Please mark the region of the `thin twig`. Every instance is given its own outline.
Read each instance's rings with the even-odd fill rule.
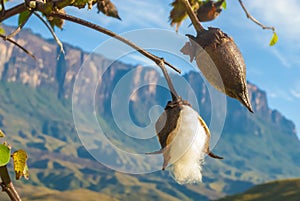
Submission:
[[[27,10],[27,8],[25,4],[26,3],[23,3],[19,4],[7,10],[5,10],[5,12],[0,15],[0,22],[1,22],[9,18],[26,10]]]
[[[31,17],[32,13],[33,12],[30,12],[26,19],[19,25],[17,29],[10,34],[5,37],[10,38],[11,38],[17,35],[22,29],[29,19]]]
[[[54,31],[50,25],[45,21],[43,17],[36,12],[33,13],[43,22],[50,32],[58,45],[59,45],[61,53],[65,54],[64,47],[63,49],[63,45],[62,43],[56,35]]]
[[[177,93],[175,89],[171,79],[165,67],[165,63],[163,59],[162,59],[160,63],[157,64],[161,69],[166,80],[172,97],[173,102],[174,101],[176,101],[180,99],[180,98]]]
[[[195,13],[194,12],[189,2],[189,0],[181,0],[184,2],[189,18],[190,18],[193,25],[197,33],[203,31],[201,30],[205,30],[204,29]]]
[[[4,0],[0,0],[1,2],[1,10],[0,15],[4,14],[5,10]]]
[[[21,199],[16,190],[10,178],[7,168],[7,166],[1,166],[0,169],[0,175],[2,182],[0,184],[1,188],[2,186],[2,191],[6,192],[12,201],[21,201]]]
[[[48,16],[56,17],[77,23],[103,33],[107,35],[115,38],[121,41],[135,49],[143,55],[155,62],[156,64],[160,63],[162,59],[141,48],[128,40],[120,36],[113,32],[102,27],[89,22],[79,18],[68,15],[63,13],[55,12],[51,12]],[[3,16],[0,16],[0,22],[26,10],[27,10],[26,3],[22,3],[5,11]],[[45,12],[45,3],[37,1],[36,0],[36,5],[35,9],[43,13]],[[181,73],[181,71],[174,66],[168,62],[165,61],[163,62],[174,70],[179,73]]]
[[[85,20],[63,13],[57,12],[52,12],[48,15],[54,17],[58,17],[65,20],[74,22],[75,23],[85,26],[100,32],[112,37],[128,45],[139,52],[146,57],[150,59],[156,63],[158,66],[163,60],[163,62],[174,70],[179,73],[181,73],[181,71],[169,63],[164,61],[163,59],[158,57],[147,51],[141,48],[130,41],[111,31],[95,24],[89,22]]]
[[[263,28],[261,29],[268,29],[273,31],[274,32],[275,32],[275,28],[273,27],[266,26],[261,23],[255,18],[251,15],[250,14],[243,3],[242,0],[239,0],[239,2],[245,13],[247,17],[248,18],[261,27]]]
[[[23,47],[23,46],[19,44],[15,41],[9,38],[8,38],[4,35],[0,34],[0,38],[2,38],[5,42],[6,40],[12,43],[18,47],[22,50],[27,54],[33,58],[34,59],[36,59],[34,55],[29,51]]]
[[[160,58],[141,48],[136,45],[130,41],[122,37],[111,31],[99,26],[79,18],[65,14],[66,13],[51,13],[50,16],[59,17],[59,18],[74,22],[90,28],[101,32],[112,37],[114,37],[122,42],[123,42],[128,45],[140,52],[141,54],[154,61],[161,69],[168,84],[172,98],[173,102],[179,99],[179,97],[174,87],[170,77],[165,67],[166,64],[176,71],[180,73],[180,70],[179,70],[169,63],[167,62],[162,58]]]

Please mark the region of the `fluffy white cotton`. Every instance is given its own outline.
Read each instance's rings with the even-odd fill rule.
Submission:
[[[204,159],[205,155],[204,151],[205,145],[207,138],[206,132],[200,122],[198,113],[189,106],[183,106],[178,122],[176,130],[172,132],[173,136],[173,139],[169,145],[170,162],[172,163],[171,169],[173,173],[174,178],[179,184],[192,183],[197,183],[202,181],[202,176],[201,172]]]

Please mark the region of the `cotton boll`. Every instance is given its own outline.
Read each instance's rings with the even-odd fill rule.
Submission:
[[[202,182],[202,176],[201,172],[205,154],[207,154],[211,157],[219,159],[223,158],[212,153],[209,148],[210,136],[210,132],[205,123],[195,110],[193,110],[190,104],[186,101],[179,99],[173,101],[169,101],[163,113],[156,122],[156,130],[161,146],[161,150],[147,154],[163,154],[164,160],[162,170],[165,170],[169,163],[173,164],[170,168],[175,179],[180,184]]]
[[[188,106],[184,106],[180,112],[180,117],[178,120],[178,127],[172,135],[174,135],[172,142],[170,142],[169,146],[169,150],[170,162],[174,164],[171,166],[171,170],[175,179],[179,184],[192,183],[197,183],[202,181],[202,176],[201,171],[204,160],[205,154],[205,147],[207,139],[206,131],[199,120],[199,116],[198,113]]]

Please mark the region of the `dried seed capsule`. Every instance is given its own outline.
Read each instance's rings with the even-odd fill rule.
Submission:
[[[156,123],[156,130],[162,149],[159,151],[153,153],[163,153],[164,161],[163,166],[163,170],[167,167],[168,163],[174,164],[171,167],[175,179],[179,184],[201,182],[202,178],[201,170],[205,155],[206,154],[215,158],[222,159],[222,158],[211,153],[209,147],[210,137],[210,133],[205,123],[199,115],[190,105],[187,101],[177,100],[179,101],[169,101],[163,114],[161,115]]]
[[[98,0],[97,3],[98,12],[101,12],[108,16],[110,16],[118,19],[121,20],[120,16],[118,15],[118,11],[114,4],[109,0]]]
[[[247,107],[250,112],[253,112],[250,101],[249,101],[247,85],[246,80],[246,66],[244,62],[243,56],[231,37],[230,37],[219,29],[217,28],[209,28],[208,30],[204,30],[198,33],[197,37],[189,35],[188,36],[190,39],[181,50],[185,54],[190,56],[191,61],[195,59],[198,66],[201,71],[206,78],[215,88],[231,97],[236,99],[240,101],[243,105]]]
[[[200,22],[205,22],[213,20],[220,15],[220,14],[222,10],[222,4],[224,0],[218,2],[210,1],[212,0],[205,2],[201,5],[197,11],[197,16]]]

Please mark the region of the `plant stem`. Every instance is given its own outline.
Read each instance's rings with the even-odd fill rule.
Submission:
[[[9,38],[8,38],[4,35],[0,34],[0,38],[2,38],[5,42],[6,40],[12,43],[18,47],[22,50],[27,54],[33,58],[34,59],[36,59],[34,55],[29,51],[15,41]]]
[[[17,35],[22,29],[29,19],[31,17],[32,13],[31,11],[30,13],[23,22],[19,25],[17,29],[5,37],[7,38],[5,39],[10,38],[11,38]]]
[[[115,38],[120,41],[128,45],[133,48],[139,52],[143,55],[152,60],[160,67],[168,84],[172,98],[172,100],[176,100],[180,99],[175,89],[167,71],[165,67],[165,64],[169,66],[176,71],[180,73],[180,70],[174,67],[174,66],[167,62],[162,58],[160,58],[146,51],[133,43],[132,42],[113,32],[97,25],[84,20],[64,13],[63,13],[54,12],[49,14],[49,16],[58,17],[62,19],[63,19],[77,23],[108,35]]]
[[[203,31],[204,29],[195,13],[194,12],[189,2],[189,0],[181,0],[184,2],[189,18],[190,18],[193,25],[197,33]]]
[[[146,57],[150,59],[156,63],[158,66],[163,60],[163,62],[174,70],[179,73],[181,73],[182,72],[171,64],[158,57],[147,51],[141,48],[132,42],[113,32],[98,25],[94,24],[82,19],[64,13],[56,12],[52,12],[48,15],[54,17],[58,17],[65,20],[71,21],[78,24],[88,27],[94,30],[98,31],[107,35],[113,37],[118,40],[128,45],[139,52]]]
[[[132,42],[113,32],[109,30],[95,24],[89,22],[80,18],[56,11],[53,11],[45,15],[49,16],[56,17],[76,23],[87,27],[105,34],[118,40],[126,44],[136,50],[143,55],[148,58],[155,62],[161,69],[167,81],[171,94],[173,100],[178,100],[179,97],[174,87],[166,69],[165,70],[165,65],[167,65],[177,72],[181,74],[181,71],[171,64],[163,59],[158,57],[147,51],[141,48]],[[25,4],[20,4],[4,12],[4,13],[0,18],[0,22],[12,16],[22,12],[26,10],[27,8]],[[198,30],[205,29],[201,25],[199,21],[193,12],[188,2],[188,4],[190,9],[195,18],[192,20],[195,27],[198,27]],[[36,5],[35,10],[39,11],[43,13],[45,7],[45,3],[35,1]],[[27,50],[19,45],[15,41],[14,43],[19,47],[27,53],[31,55]],[[191,20],[190,12],[187,8]],[[54,39],[57,36],[53,35]],[[199,24],[197,26],[197,19]]]
[[[3,191],[7,193],[11,200],[12,201],[21,201],[21,199],[14,187],[14,186],[10,178],[7,168],[7,166],[1,166],[0,169],[0,175],[2,182],[0,185],[1,186]]]
[[[171,79],[165,67],[165,64],[162,58],[162,61],[158,64],[157,64],[161,69],[166,80],[171,94],[172,100],[175,101],[179,100],[180,98],[177,93],[175,89]]]
[[[275,32],[275,28],[274,27],[270,27],[266,26],[261,23],[248,12],[245,6],[242,1],[243,0],[239,0],[239,2],[247,17],[248,18],[255,23],[261,27],[263,28],[261,29],[269,29],[273,31],[274,32]]]
[[[59,17],[63,19],[77,23],[103,33],[107,35],[115,38],[121,41],[135,49],[142,54],[148,58],[152,60],[158,65],[162,59],[141,48],[128,40],[124,38],[123,38],[115,33],[102,27],[79,18],[66,14],[58,12],[53,11],[46,15],[49,15],[47,16]],[[1,17],[0,15],[0,22],[6,19],[24,11],[27,9],[27,8],[24,2],[8,10],[7,9]],[[35,1],[36,5],[35,9],[40,12],[44,13],[46,5],[45,3],[37,1]],[[174,70],[179,73],[181,73],[181,71],[172,65],[168,62],[165,61],[163,62]]]
[[[1,2],[1,10],[0,15],[2,15],[5,11],[5,9],[4,0],[0,0]]]
[[[27,9],[25,3],[20,3],[22,4],[18,4],[18,5],[11,8],[7,10],[3,10],[5,11],[0,15],[0,22],[1,22],[9,18],[26,10]]]
[[[43,17],[36,12],[33,13],[44,23],[44,24],[48,29],[52,35],[54,39],[60,48],[60,52],[64,54],[65,53],[62,42],[61,42],[57,36],[56,35],[54,31],[50,25],[49,27],[49,25],[43,18]]]

